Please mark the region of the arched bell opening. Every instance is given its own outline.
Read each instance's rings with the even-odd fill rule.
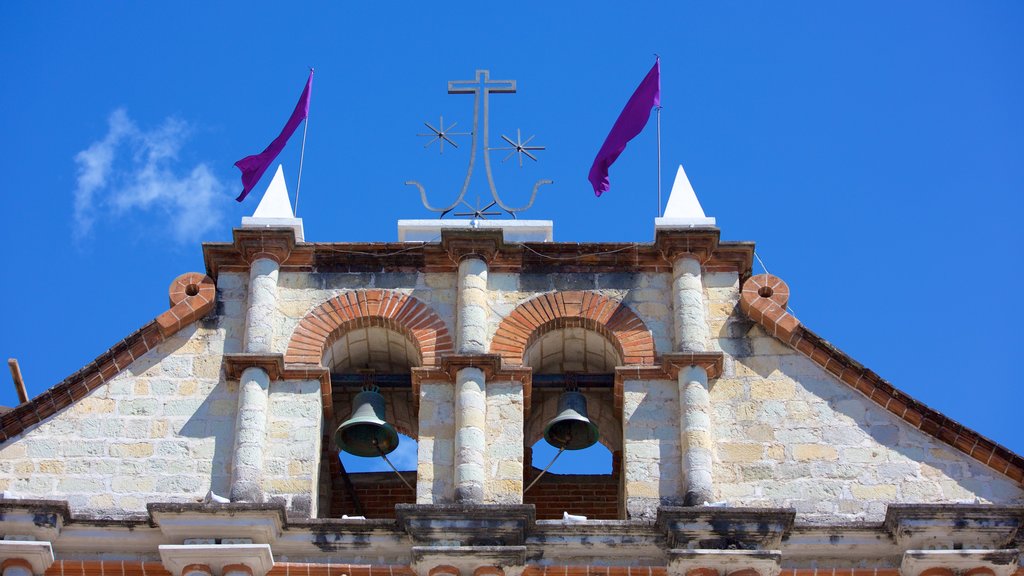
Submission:
[[[561,519],[564,513],[586,516],[590,519],[617,519],[621,517],[621,467],[622,425],[614,406],[614,368],[622,363],[621,351],[607,335],[596,329],[582,325],[561,326],[543,326],[535,333],[523,355],[524,363],[534,369],[530,416],[524,424],[524,481],[529,488],[524,494],[524,502],[537,506],[537,519]],[[591,446],[592,434],[596,428],[596,441]],[[557,455],[547,472],[543,471]]]
[[[418,422],[411,385],[410,369],[421,364],[421,356],[414,341],[395,327],[384,325],[370,325],[339,330],[324,352],[322,364],[330,370],[334,421],[326,423],[324,433],[324,464],[321,477],[321,510],[328,511],[327,517],[362,516],[369,518],[394,518],[394,504],[415,502]]]

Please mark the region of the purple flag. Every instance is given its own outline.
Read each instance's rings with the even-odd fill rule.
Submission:
[[[271,165],[302,121],[306,119],[309,111],[310,95],[313,72],[311,69],[306,85],[294,110],[280,134],[259,154],[248,156],[234,163],[242,172],[241,178],[243,186],[243,190],[236,200],[241,203],[258,182],[267,169]]]
[[[660,105],[660,60],[656,60],[654,65],[634,92],[617,119],[596,157],[590,170],[588,178],[593,187],[595,195],[599,197],[610,188],[608,173],[611,165],[623,151],[628,143],[642,131],[649,119],[651,109]]]

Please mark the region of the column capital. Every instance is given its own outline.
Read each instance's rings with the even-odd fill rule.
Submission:
[[[720,231],[716,228],[700,228],[689,230],[684,229],[670,230],[662,229],[656,231],[654,245],[666,260],[673,264],[679,257],[690,256],[703,263],[711,259],[719,245]]]
[[[671,379],[676,379],[681,369],[688,367],[701,367],[707,375],[708,379],[720,378],[723,369],[724,357],[723,352],[712,352],[677,352],[662,354],[661,359],[661,367]]]
[[[458,230],[443,230],[441,234],[441,245],[451,260],[457,263],[466,258],[475,257],[490,263],[498,252],[503,249],[505,244],[502,231],[490,229],[462,229]]]
[[[259,368],[266,372],[272,381],[281,380],[285,372],[284,359],[283,353],[233,353],[231,354],[224,354],[223,359],[226,377],[230,380],[240,380],[242,374],[247,368],[254,367]]]
[[[270,544],[198,544],[196,545],[159,545],[159,551],[162,564],[175,576],[184,576],[186,568],[196,564],[205,565],[217,576],[222,576],[232,570],[236,572],[243,569],[237,565],[243,566],[253,576],[265,576],[273,567],[274,562]]]
[[[258,229],[236,228],[233,232],[234,247],[245,261],[251,265],[256,259],[269,259],[281,265],[289,258],[296,245],[295,231],[290,228],[262,228]]]
[[[42,541],[0,540],[0,564],[4,571],[13,567],[19,567],[29,571],[34,575],[42,575],[54,562],[54,556],[50,542]]]
[[[427,382],[443,382],[451,384],[455,382],[458,371],[464,368],[479,368],[484,374],[485,380],[491,382],[507,382],[514,381],[519,382],[523,385],[524,407],[524,415],[528,416],[530,411],[532,394],[532,368],[521,366],[507,366],[503,362],[499,354],[452,354],[441,357],[441,366],[416,367],[411,369],[411,378],[413,390],[414,405],[418,410],[419,404],[419,390],[422,383]]]

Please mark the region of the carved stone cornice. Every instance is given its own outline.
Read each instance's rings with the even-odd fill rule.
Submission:
[[[724,360],[724,354],[718,350],[709,352],[677,352],[662,354],[661,359],[661,365],[671,379],[676,379],[681,369],[694,366],[702,368],[706,373],[709,380],[720,377],[722,373]]]
[[[696,506],[692,507],[674,507],[664,506],[658,509],[656,525],[664,534],[670,548],[697,549],[777,550],[781,548],[783,539],[793,527],[796,511],[790,508],[760,508]]]
[[[899,547],[905,550],[917,550],[933,548],[983,549],[990,550],[1009,548],[1019,536],[1024,519],[1024,507],[965,504],[890,504],[887,509],[884,526]]]
[[[223,359],[225,373],[228,380],[240,380],[242,374],[247,368],[254,367],[263,369],[268,375],[271,381],[281,380],[285,371],[283,354],[275,353],[236,353],[232,354],[224,354]]]
[[[481,230],[463,229],[461,230],[443,230],[441,234],[441,245],[452,261],[457,263],[468,257],[478,257],[489,263],[494,259],[498,252],[502,250],[505,246],[502,230]]]
[[[715,227],[697,227],[690,229],[656,229],[654,247],[670,262],[674,262],[681,256],[690,255],[702,263],[710,260],[719,247],[720,230]]]
[[[528,417],[531,404],[532,394],[532,368],[521,366],[506,366],[499,354],[452,354],[441,357],[440,367],[417,367],[411,369],[411,377],[415,406],[418,410],[420,385],[424,382],[441,382],[454,384],[458,371],[465,368],[477,368],[483,372],[486,382],[519,382],[523,385],[524,409]]]
[[[235,228],[233,232],[234,245],[244,260],[250,264],[258,258],[269,258],[280,264],[284,263],[294,249],[296,244],[295,231],[290,228]]]

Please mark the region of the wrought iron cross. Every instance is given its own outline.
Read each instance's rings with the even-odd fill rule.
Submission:
[[[463,201],[471,180],[479,143],[481,118],[483,126],[482,144],[487,181],[495,203],[515,218],[516,213],[527,209],[534,203],[539,186],[551,184],[551,180],[538,180],[534,185],[530,201],[523,207],[511,207],[504,203],[499,196],[493,177],[489,153],[489,94],[494,93],[516,93],[516,80],[491,80],[487,70],[477,70],[473,80],[454,80],[448,82],[448,94],[474,94],[474,111],[470,159],[465,179],[460,193],[453,203],[445,207],[434,207],[428,203],[424,186],[416,181],[406,181],[407,185],[416,186],[420,193],[422,202],[428,210],[441,213],[442,218]]]

